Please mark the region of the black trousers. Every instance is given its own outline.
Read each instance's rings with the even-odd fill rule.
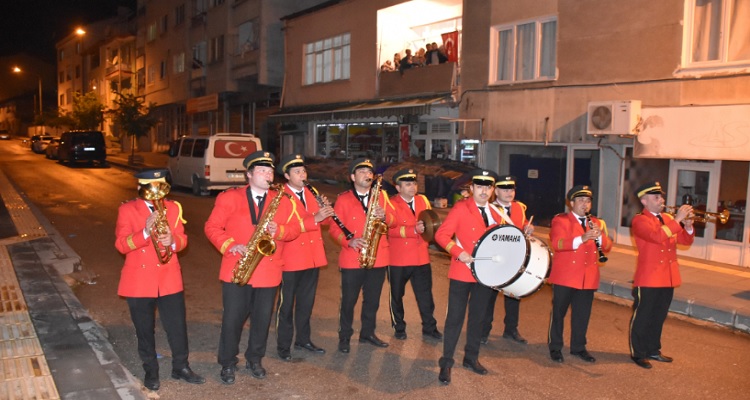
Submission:
[[[494,290],[481,284],[458,281],[451,279],[449,283],[449,290],[448,307],[444,330],[443,345],[444,343],[443,355],[438,362],[440,367],[451,367],[454,363],[455,349],[462,329],[468,305],[468,319],[464,360],[476,361],[478,359],[483,319],[489,302]]]
[[[631,356],[635,358],[645,358],[652,355],[660,355],[661,345],[661,337],[663,325],[667,317],[674,293],[674,287],[634,287],[632,293],[634,298],[633,311],[630,326],[630,346]]]
[[[341,282],[342,296],[339,317],[339,340],[349,340],[353,334],[353,322],[354,310],[361,290],[362,294],[361,323],[360,337],[375,335],[376,321],[376,316],[379,306],[386,268],[373,268],[371,269],[341,269]]]
[[[406,283],[410,281],[416,300],[422,323],[422,333],[431,333],[436,330],[437,322],[434,316],[434,302],[432,292],[432,275],[430,263],[422,266],[388,267],[388,276],[390,287],[390,309],[392,325],[396,332],[405,331],[406,325],[404,318],[404,314],[403,298],[405,293]]]
[[[250,285],[242,286],[232,283],[222,282],[223,313],[218,354],[218,362],[223,368],[234,366],[238,363],[239,344],[245,321],[250,317],[250,328],[247,348],[245,352],[246,361],[259,362],[265,354],[269,329],[272,316],[277,287],[265,288],[255,288]]]
[[[172,355],[172,369],[181,369],[188,366],[188,344],[184,291],[169,295],[153,298],[126,298],[136,333],[137,339],[138,353],[145,371],[158,373],[159,368],[155,346],[155,317],[157,307]]]
[[[310,319],[314,303],[319,276],[319,267],[304,270],[287,272],[282,272],[282,281],[278,300],[276,328],[277,332],[277,348],[282,349],[290,349],[296,326],[296,339],[295,343],[304,344],[311,342],[311,334]]]
[[[565,317],[570,306],[571,311],[571,326],[570,353],[576,353],[585,350],[587,342],[586,337],[595,291],[594,289],[577,289],[565,286],[557,285],[553,285],[553,294],[551,316],[548,337],[548,346],[550,351],[554,350],[561,351],[563,346],[563,333]]]
[[[520,299],[515,298],[503,295],[505,312],[504,323],[505,327],[504,332],[512,333],[518,330],[520,306]],[[494,311],[497,298],[500,292],[495,291],[495,294],[491,297],[483,323],[482,337],[485,338],[489,337],[494,319]]]

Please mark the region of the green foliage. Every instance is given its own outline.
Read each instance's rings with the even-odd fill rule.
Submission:
[[[66,115],[60,116],[64,119],[69,119],[69,124],[73,129],[84,130],[95,130],[99,129],[104,119],[104,114],[105,106],[99,100],[97,96],[93,91],[83,95],[76,93],[73,98],[73,111]]]
[[[157,119],[152,115],[152,111],[155,106],[155,103],[144,104],[143,98],[130,93],[114,92],[118,96],[114,101],[116,108],[107,111],[111,116],[114,124],[124,130],[127,135],[139,138],[147,135],[150,129],[156,125]]]

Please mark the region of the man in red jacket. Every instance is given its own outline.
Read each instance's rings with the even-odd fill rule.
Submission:
[[[455,350],[463,325],[468,305],[467,337],[464,352],[463,367],[481,375],[486,375],[489,371],[478,361],[483,319],[489,302],[495,290],[477,282],[469,265],[473,262],[472,254],[479,240],[488,229],[502,222],[502,217],[489,203],[497,176],[494,172],[486,170],[472,170],[471,197],[456,202],[435,235],[435,241],[451,255],[451,262],[448,273],[449,283],[448,308],[444,328],[443,355],[439,360],[439,382],[447,386],[450,382]]]
[[[265,379],[266,371],[260,362],[264,356],[276,293],[282,277],[282,258],[284,243],[296,239],[300,233],[300,222],[296,214],[294,203],[285,196],[270,187],[274,177],[274,156],[268,152],[258,151],[247,156],[243,162],[247,170],[248,186],[228,189],[217,196],[214,207],[204,227],[204,231],[208,239],[222,254],[222,259],[219,278],[222,283],[223,316],[218,353],[218,361],[221,366],[220,377],[223,383],[232,385],[235,381],[235,372],[238,361],[239,344],[245,320],[250,316],[250,329],[247,348],[245,352],[246,367],[256,379]],[[275,243],[277,252],[262,257],[246,285],[233,284],[234,271],[239,260],[249,252],[258,255],[257,246],[247,248],[258,226],[264,220],[276,196],[282,197],[274,216],[265,227],[266,233]]]
[[[434,311],[434,302],[432,292],[432,275],[428,247],[429,243],[420,236],[425,230],[424,222],[417,218],[422,211],[431,209],[429,201],[424,195],[418,195],[417,174],[413,169],[403,169],[396,172],[393,177],[393,182],[399,194],[391,199],[395,211],[396,223],[389,228],[388,238],[392,253],[400,255],[396,257],[392,257],[388,269],[388,277],[390,285],[390,304],[392,325],[395,330],[395,337],[401,341],[407,338],[404,314],[403,298],[407,281],[411,281],[412,286],[422,322],[422,335],[426,338],[441,339],[442,335],[437,328],[437,322],[433,315]]]
[[[349,167],[352,189],[339,195],[334,206],[335,213],[350,232],[355,236],[348,240],[345,234],[337,224],[330,224],[329,233],[336,243],[342,247],[338,262],[341,274],[341,289],[342,293],[339,320],[339,339],[338,350],[343,353],[350,353],[350,339],[353,334],[354,309],[361,291],[362,297],[360,343],[369,343],[377,347],[386,348],[389,344],[379,339],[375,334],[376,324],[376,317],[385,276],[385,271],[390,259],[387,233],[382,235],[377,246],[374,265],[368,269],[360,267],[359,257],[361,249],[366,246],[374,247],[374,243],[368,243],[362,239],[367,212],[372,207],[374,218],[382,221],[390,227],[395,221],[392,206],[385,191],[381,189],[377,203],[370,203],[371,188],[374,183],[373,164],[369,159],[361,158],[352,161]]]
[[[277,172],[288,180],[284,190],[294,202],[301,225],[302,232],[298,238],[285,244],[281,256],[284,262],[282,269],[282,280],[278,299],[276,328],[277,334],[277,349],[279,357],[285,361],[292,361],[290,349],[296,326],[296,339],[294,343],[295,348],[304,349],[317,354],[324,354],[325,350],[315,345],[311,340],[310,319],[317,289],[320,267],[325,266],[327,262],[321,231],[323,222],[333,214],[333,209],[322,196],[320,205],[315,194],[305,187],[307,176],[304,156],[300,154],[291,154],[282,158],[277,168]]]
[[[152,201],[141,199],[133,199],[122,204],[118,211],[115,248],[126,256],[118,288],[118,295],[125,296],[136,332],[139,353],[145,372],[144,386],[151,390],[159,390],[159,368],[155,346],[155,312],[157,307],[165,330],[172,355],[172,378],[198,384],[204,383],[205,379],[193,372],[189,366],[185,303],[180,263],[176,253],[187,247],[187,237],[184,230],[181,207],[179,203],[166,199],[162,199],[169,231],[156,233],[156,244],[152,242],[151,232],[160,216]],[[151,184],[169,188],[165,178],[168,171],[162,169],[144,171],[134,175],[143,189]],[[168,249],[172,252],[167,262],[162,262],[157,251]]]
[[[562,364],[563,331],[564,321],[568,308],[571,307],[571,324],[570,353],[591,364],[597,360],[586,350],[586,335],[595,293],[599,286],[600,278],[598,259],[598,246],[605,252],[611,251],[612,241],[608,238],[605,222],[589,215],[593,193],[589,186],[579,185],[569,190],[566,196],[570,212],[556,215],[552,220],[550,234],[550,246],[554,252],[551,270],[548,280],[553,286],[552,310],[548,338],[548,345],[551,359]]]
[[[637,267],[633,283],[633,313],[630,326],[630,351],[632,360],[640,367],[648,369],[652,367],[650,360],[662,362],[672,362],[672,358],[661,354],[661,333],[674,293],[674,288],[681,284],[681,280],[676,250],[677,244],[688,245],[693,243],[695,233],[692,218],[692,205],[682,205],[674,217],[670,214],[662,212],[664,205],[663,191],[659,182],[649,182],[636,189],[636,194],[645,209],[633,218],[631,228],[638,250]]]
[[[497,205],[504,223],[513,225],[524,231],[525,234],[530,235],[534,232],[534,228],[526,217],[526,204],[515,200],[516,188],[516,177],[507,174],[499,177],[497,182],[495,182],[495,192],[496,198],[495,205]],[[528,343],[526,339],[522,337],[518,330],[520,306],[520,299],[513,297],[504,295],[504,306],[505,312],[503,337],[524,344]],[[495,292],[491,299],[484,319],[481,343],[487,345],[492,327],[494,316],[495,305],[499,292]]]

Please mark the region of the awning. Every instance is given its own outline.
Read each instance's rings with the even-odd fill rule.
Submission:
[[[422,98],[398,99],[352,103],[353,102],[292,107],[286,107],[277,113],[269,116],[269,118],[285,122],[305,122],[318,120],[320,121],[394,117],[410,115],[423,115],[430,114],[432,104],[445,103],[451,97],[445,95]]]

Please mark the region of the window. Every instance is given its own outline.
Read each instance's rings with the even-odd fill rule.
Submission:
[[[64,49],[60,49],[59,52],[58,57],[59,55],[59,61],[63,61],[65,58],[65,53]]]
[[[164,14],[160,20],[160,32],[161,34],[165,34],[168,30],[168,15]]]
[[[147,71],[147,85],[153,84],[155,81],[156,68],[155,65],[149,65]]]
[[[175,22],[175,26],[179,25],[183,23],[185,19],[185,4],[183,3],[175,8],[174,15]]]
[[[254,19],[253,21],[248,21],[239,25],[238,30],[238,47],[236,50],[236,54],[243,55],[248,52],[254,50],[258,48],[258,42],[257,40],[258,36],[256,32],[257,23]]]
[[[80,78],[81,74],[81,70],[80,65],[76,65],[75,68],[75,78]]]
[[[65,104],[65,94],[60,94],[59,99],[59,105],[62,106]]]
[[[60,71],[59,74],[59,83],[61,84],[65,82],[65,73],[64,71]]]
[[[193,0],[193,5],[194,15],[198,15],[207,11],[207,0]]]
[[[686,10],[685,39],[687,44],[684,48],[684,65],[691,67],[709,67],[747,64],[750,60],[750,1],[744,0],[687,0]]]
[[[491,70],[490,83],[496,83],[556,79],[556,17],[549,17],[512,25],[502,25],[491,28],[493,56],[491,60]]]
[[[150,42],[155,40],[157,32],[157,26],[156,22],[149,24],[147,28],[147,42]]]
[[[208,61],[209,63],[221,61],[223,59],[224,47],[224,35],[220,35],[213,38],[209,41],[208,54]]]
[[[206,42],[198,42],[193,48],[193,69],[198,69],[204,67],[206,63],[206,59],[207,49]]]
[[[176,73],[180,73],[185,71],[185,53],[181,51],[178,55],[174,56],[173,61],[173,72]]]
[[[350,34],[346,33],[338,36],[321,40],[311,43],[305,44],[305,85],[336,80],[350,79]]]
[[[162,60],[160,63],[160,80],[163,80],[166,76],[166,64],[167,66],[166,61]]]

